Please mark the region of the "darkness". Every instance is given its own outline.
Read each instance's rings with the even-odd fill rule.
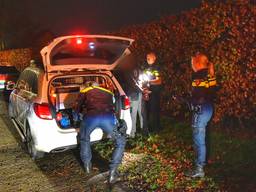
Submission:
[[[175,14],[185,10],[200,6],[200,0],[181,0],[177,1],[171,0],[131,0],[127,1],[113,0],[61,0],[37,0],[35,1],[31,1],[30,7],[31,11],[31,17],[37,22],[42,24],[46,28],[57,34],[84,33],[101,33],[115,30],[128,25],[144,23],[153,20],[155,20],[165,15]]]
[[[0,0],[0,50],[32,46],[37,40],[36,44],[41,44],[40,42],[46,42],[46,39],[52,36],[56,36],[72,34],[101,34],[118,30],[123,27],[136,24],[146,23],[160,18],[166,15],[176,14],[186,10],[200,6],[201,0],[181,0],[177,1],[171,0],[153,0],[149,1],[145,0],[130,0],[128,1],[112,0],[32,0]]]

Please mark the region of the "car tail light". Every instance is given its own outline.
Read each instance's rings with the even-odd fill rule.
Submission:
[[[42,119],[51,120],[53,119],[51,113],[50,108],[48,104],[36,104],[35,102],[34,106],[34,110],[37,116]]]
[[[0,83],[4,84],[6,81],[6,75],[0,75]]]
[[[6,80],[6,75],[0,75],[0,80]]]
[[[128,97],[126,96],[122,96],[122,109],[129,109],[130,107],[130,101]]]

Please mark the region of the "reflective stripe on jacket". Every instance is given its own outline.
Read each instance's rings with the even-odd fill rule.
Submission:
[[[202,79],[194,79],[192,82],[192,87],[203,87],[208,88],[212,86],[216,86],[217,84],[216,78],[214,77],[208,77],[206,80]]]

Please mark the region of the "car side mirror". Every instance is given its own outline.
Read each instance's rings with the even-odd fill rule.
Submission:
[[[8,81],[6,86],[6,90],[14,90],[15,88],[15,83],[11,81]]]

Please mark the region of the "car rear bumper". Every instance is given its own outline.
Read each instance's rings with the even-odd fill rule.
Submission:
[[[34,114],[28,118],[28,120],[31,130],[32,135],[35,143],[35,147],[38,151],[47,152],[58,152],[65,151],[65,149],[72,148],[77,145],[77,135],[78,135],[75,129],[63,130],[60,129],[57,124],[55,120],[43,120],[39,118]]]
[[[52,120],[45,120],[41,119],[33,112],[29,114],[28,118],[28,122],[30,126],[32,135],[35,143],[35,147],[38,151],[47,152],[59,152],[64,151],[77,145],[78,141],[78,134],[76,130],[74,129],[63,129],[59,128],[59,127],[54,119]],[[129,135],[131,132],[132,124],[131,120],[130,111],[128,110],[122,110],[121,112],[121,116],[120,118],[125,120],[127,124],[127,128],[128,128],[126,133]],[[90,138],[91,142],[93,142],[100,141],[103,137],[103,133],[101,129],[96,129],[91,133]]]
[[[43,120],[39,118],[33,113],[28,119],[31,130],[32,135],[34,139],[35,144],[35,148],[39,151],[46,152],[61,152],[71,148],[73,148],[77,145],[78,141],[78,134],[76,130],[74,129],[60,129],[55,120]],[[99,128],[97,128],[91,133],[90,138],[91,142],[95,142],[100,141],[103,137],[103,131]]]

